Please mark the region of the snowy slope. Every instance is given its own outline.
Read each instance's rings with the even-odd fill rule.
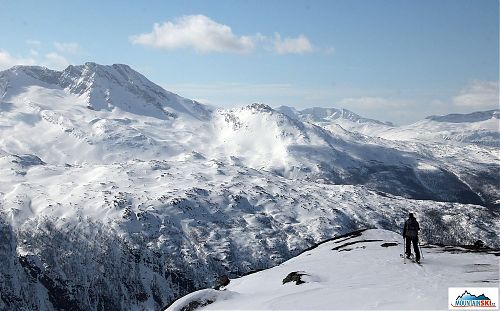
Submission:
[[[320,245],[271,269],[259,272],[240,278],[234,279],[222,290],[207,289],[196,292],[179,299],[166,310],[182,310],[183,307],[200,305],[199,310],[272,310],[291,309],[295,310],[318,309],[381,309],[385,310],[422,309],[447,309],[448,297],[448,287],[465,286],[475,287],[480,286],[499,287],[499,251],[474,253],[462,248],[445,248],[426,244],[422,249],[424,254],[423,265],[420,266],[408,260],[405,265],[399,255],[402,251],[401,236],[392,232],[383,230],[368,230],[360,234],[337,239]],[[305,283],[297,284],[293,281],[283,284],[283,280],[293,271],[303,275],[299,278]],[[395,244],[387,247],[380,247],[385,243]]]
[[[213,285],[217,276],[225,274],[235,277],[254,270],[275,266],[317,242],[363,226],[375,226],[398,231],[408,211],[416,211],[424,229],[423,238],[449,244],[468,244],[480,239],[493,246],[498,246],[499,216],[480,206],[410,200],[380,194],[360,187],[318,184],[314,182],[286,179],[269,172],[261,172],[231,163],[203,159],[195,156],[185,161],[138,161],[109,165],[91,165],[67,167],[44,164],[35,158],[3,158],[1,179],[0,228],[4,237],[0,243],[0,255],[7,264],[0,267],[0,283],[3,296],[2,305],[14,309],[36,304],[38,310],[57,310],[65,307],[74,310],[145,310],[154,310],[191,291]]]

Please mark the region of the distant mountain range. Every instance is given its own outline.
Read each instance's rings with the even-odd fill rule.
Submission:
[[[304,109],[299,111],[292,107],[284,106],[279,106],[276,110],[292,118],[297,119],[302,121],[313,122],[326,122],[345,121],[349,121],[355,123],[370,123],[382,125],[386,125],[393,126],[392,122],[382,122],[377,120],[365,118],[358,115],[353,112],[346,109],[326,108],[315,107],[311,108]]]
[[[468,123],[486,121],[492,119],[500,119],[500,112],[499,108],[494,110],[484,111],[479,112],[475,112],[467,114],[451,114],[443,116],[430,116],[426,118],[430,120],[439,122],[460,123]]]
[[[422,239],[443,244],[472,243],[478,239],[498,248],[500,190],[498,147],[498,113],[480,112],[481,117],[461,117],[472,121],[457,123],[434,117],[403,127],[362,117],[348,110],[315,108],[298,111],[289,107],[272,108],[261,103],[230,109],[215,109],[164,90],[126,65],[103,65],[87,63],[60,71],[30,66],[17,66],[0,73],[0,233],[5,237],[0,242],[0,277],[0,309],[75,310],[101,310],[158,309],[190,291],[211,285],[219,274],[238,276],[253,270],[274,266],[321,240],[362,227],[374,227],[398,231],[409,210],[415,212],[422,226]]]
[[[476,112],[466,114],[452,114],[441,116],[430,116],[423,120],[406,126],[396,126],[389,122],[383,122],[376,120],[364,118],[346,109],[326,108],[311,108],[298,111],[291,107],[282,106],[275,109],[290,117],[299,120],[316,124],[327,129],[335,131],[335,128],[339,126],[349,131],[369,136],[401,141],[438,142],[462,142],[495,147],[500,147],[500,125],[499,121],[500,109]]]

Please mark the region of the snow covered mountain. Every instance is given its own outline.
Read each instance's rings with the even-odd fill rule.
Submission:
[[[248,107],[219,111],[215,117],[216,131],[222,139],[221,144],[225,150],[222,154],[237,157],[245,164],[257,169],[270,170],[287,178],[303,178],[338,184],[361,184],[376,190],[417,199],[426,199],[490,205],[500,198],[491,188],[499,178],[491,168],[498,165],[496,150],[490,149],[471,158],[469,149],[475,146],[459,147],[448,146],[449,151],[440,146],[414,145],[388,141],[361,135],[347,131],[338,126],[327,130],[320,126],[291,118],[264,105],[255,104]],[[449,161],[445,158],[454,153],[464,162]],[[482,177],[481,182],[471,176],[481,171]],[[435,187],[435,183],[446,184],[447,188]]]
[[[341,142],[332,144],[334,149],[343,146],[350,145],[341,151],[355,159],[360,159],[362,163],[334,164],[335,156],[329,154],[321,165],[329,171],[337,172],[336,176],[342,176],[347,178],[336,178],[329,175],[326,179],[338,183],[361,183],[375,189],[394,194],[423,199],[446,200],[445,195],[440,198],[412,193],[411,189],[442,189],[434,184],[446,184],[448,189],[472,189],[478,196],[494,205],[498,204],[500,198],[491,190],[498,188],[493,184],[498,182],[498,145],[500,141],[500,130],[497,110],[473,113],[465,115],[434,116],[408,126],[395,126],[391,124],[365,118],[344,109],[328,108],[314,108],[298,111],[293,108],[283,106],[278,109],[295,120],[301,120],[305,124],[312,124],[328,131],[331,137],[341,137]],[[381,185],[380,180],[398,181],[397,185]],[[373,182],[372,178],[381,173],[385,176]],[[456,176],[464,187],[452,182]],[[408,163],[408,159],[417,160],[419,164]],[[339,172],[339,167],[349,167],[350,169]],[[356,172],[353,167],[364,168]],[[478,201],[460,201],[461,202],[478,203]],[[377,146],[374,150],[368,146]],[[426,191],[416,190],[421,194]],[[357,143],[363,147],[356,148]],[[397,157],[403,154],[403,159]],[[425,182],[430,180],[432,185]],[[308,161],[301,160],[301,164]],[[476,176],[481,176],[480,181]],[[334,163],[329,167],[328,163]]]
[[[378,229],[360,232],[336,238],[268,270],[257,272],[241,278],[233,279],[222,290],[205,289],[190,294],[173,303],[167,310],[185,310],[189,308],[200,310],[266,310],[357,309],[405,310],[430,309],[434,310],[447,309],[448,299],[448,287],[453,287],[457,285],[475,287],[479,283],[489,287],[498,287],[498,252],[483,250],[474,250],[458,247],[442,247],[434,245],[424,245],[422,249],[424,253],[423,265],[418,265],[408,260],[405,265],[399,255],[402,251],[401,237],[393,232]]]
[[[451,143],[464,143],[496,148],[500,147],[500,131],[499,110],[492,110],[488,111],[476,112],[468,114],[453,114],[442,116],[431,116],[426,119],[410,125],[389,129],[382,132],[378,132],[378,136],[386,139],[411,141]]]
[[[12,154],[36,154],[48,163],[68,164],[83,163],[108,163],[112,161],[121,161],[135,157],[137,153],[141,153],[141,158],[153,158],[178,155],[184,151],[182,141],[189,140],[198,129],[197,126],[210,117],[211,109],[206,106],[164,90],[147,79],[126,65],[103,66],[87,62],[84,66],[71,66],[60,72],[38,67],[19,66],[0,73],[0,105],[2,113],[0,117],[2,122],[0,148]]]
[[[292,118],[306,122],[313,123],[329,130],[334,130],[338,126],[352,132],[357,132],[365,135],[369,135],[380,131],[389,129],[395,126],[390,122],[383,122],[376,120],[362,117],[359,115],[347,109],[327,108],[323,108],[317,107],[304,109],[299,111],[292,107],[285,106],[281,106],[275,109]]]
[[[441,116],[430,116],[423,120],[409,125],[397,126],[389,122],[384,122],[362,117],[346,109],[328,108],[310,108],[299,111],[292,107],[282,106],[275,109],[292,118],[306,122],[312,123],[335,132],[339,126],[348,131],[374,137],[378,137],[390,140],[405,141],[413,141],[427,143],[462,143],[496,147],[500,147],[500,110],[479,111],[467,114],[452,114]]]
[[[500,110],[496,109],[496,110],[483,111],[466,114],[451,114],[443,116],[430,116],[426,118],[430,120],[439,122],[458,123],[469,123],[485,121],[492,119],[500,119]]]
[[[346,120],[355,123],[369,123],[392,126],[392,123],[388,122],[382,122],[377,120],[365,118],[358,115],[353,112],[346,109],[327,108],[323,108],[317,107],[309,108],[299,111],[292,107],[285,106],[281,106],[275,109],[281,112],[286,115],[292,118],[313,123],[318,122],[331,122],[337,120],[342,121]]]
[[[0,305],[0,310],[155,310],[194,290],[212,285],[219,275],[240,276],[248,272],[277,265],[324,239],[366,226],[398,231],[409,210],[415,212],[424,228],[422,238],[433,243],[468,244],[480,239],[493,247],[499,247],[499,162],[497,149],[482,145],[390,140],[362,135],[336,125],[328,129],[283,113],[261,104],[231,109],[214,109],[166,91],[125,65],[106,66],[87,63],[58,71],[37,67],[15,67],[0,73],[0,233],[0,259]]]
[[[115,108],[136,114],[163,119],[174,118],[180,113],[189,115],[196,118],[207,118],[210,110],[205,106],[191,100],[186,99],[166,91],[126,65],[120,64],[115,64],[111,66],[104,66],[93,63],[87,63],[81,66],[69,66],[63,71],[54,71],[43,67],[31,66],[17,66],[3,72],[0,76],[0,94],[5,98],[18,94],[24,88],[33,88],[40,87],[52,90],[64,90],[81,98],[90,110],[111,110]]]

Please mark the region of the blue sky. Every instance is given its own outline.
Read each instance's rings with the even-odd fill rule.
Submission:
[[[126,63],[160,85],[183,96],[218,106],[229,107],[261,102],[274,106],[287,105],[302,108],[315,106],[348,108],[364,116],[403,124],[415,121],[429,115],[492,109],[498,107],[499,37],[499,9],[497,0],[397,0],[257,1],[0,1],[0,70],[16,64],[44,65],[58,70],[68,65],[92,61],[103,64]]]

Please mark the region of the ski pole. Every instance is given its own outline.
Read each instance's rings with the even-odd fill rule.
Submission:
[[[418,242],[418,247],[419,245],[420,253],[423,260],[424,258],[424,257],[421,246],[420,247],[420,242]]]
[[[403,258],[404,264],[406,264],[406,260],[405,247],[406,238],[404,236],[403,238]]]

